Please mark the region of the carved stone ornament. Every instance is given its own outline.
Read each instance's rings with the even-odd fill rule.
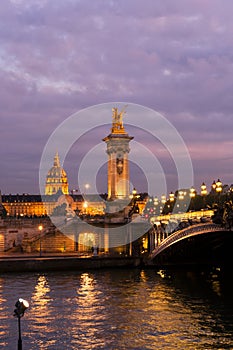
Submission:
[[[117,158],[116,163],[117,168],[117,172],[119,175],[122,174],[123,170],[123,159],[121,158]]]

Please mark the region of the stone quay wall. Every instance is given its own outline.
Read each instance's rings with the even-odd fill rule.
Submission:
[[[115,268],[137,267],[141,266],[141,259],[132,257],[90,257],[86,258],[66,257],[43,257],[41,258],[4,258],[0,259],[0,273],[5,273],[12,272],[16,273],[21,272],[31,272],[54,271],[70,271],[88,269]]]

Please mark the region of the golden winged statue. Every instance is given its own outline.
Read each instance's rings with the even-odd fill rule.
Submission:
[[[123,115],[126,113],[125,108],[128,106],[125,106],[119,113],[117,107],[112,108],[112,120],[112,131],[113,133],[120,132],[125,132],[123,124]]]

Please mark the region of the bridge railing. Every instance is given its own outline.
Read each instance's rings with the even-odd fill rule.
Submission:
[[[214,231],[225,231],[226,229],[221,227],[218,225],[211,223],[212,224],[201,223],[203,224],[199,224],[188,227],[173,233],[162,241],[159,246],[154,249],[151,254],[150,257],[152,259],[163,250],[174,243],[189,236],[195,235],[207,232]]]

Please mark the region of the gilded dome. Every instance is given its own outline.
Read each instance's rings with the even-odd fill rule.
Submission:
[[[54,158],[54,162],[53,166],[48,172],[46,180],[45,193],[47,195],[51,195],[56,194],[59,190],[64,194],[68,194],[68,181],[67,176],[65,171],[60,165],[60,161],[58,153],[57,152]]]

